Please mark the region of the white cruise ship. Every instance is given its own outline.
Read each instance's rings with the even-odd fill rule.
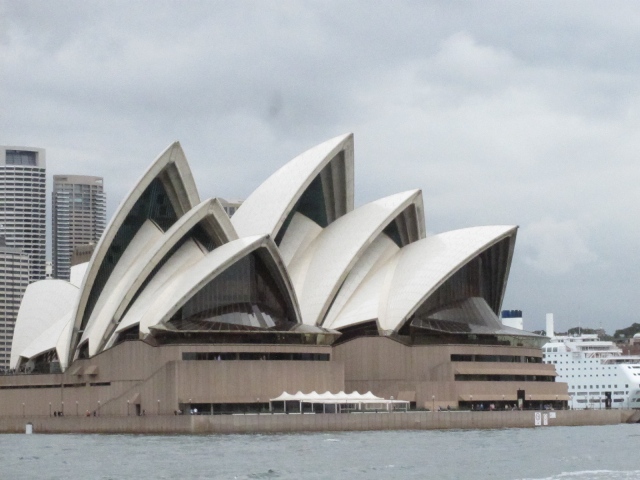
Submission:
[[[568,383],[569,405],[575,409],[590,409],[606,408],[610,402],[610,408],[640,408],[640,356],[623,356],[621,349],[616,346],[614,342],[600,340],[596,334],[583,334],[576,336],[551,336],[549,342],[542,347],[544,363],[555,364],[557,374],[556,381]],[[547,332],[553,332],[553,318],[547,315]]]

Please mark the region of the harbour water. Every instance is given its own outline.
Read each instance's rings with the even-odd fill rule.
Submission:
[[[133,435],[0,435],[0,479],[66,479],[72,478],[113,479],[127,478],[146,479],[398,479],[412,478],[449,479],[562,480],[569,479],[616,480],[640,478],[640,424],[623,424],[607,426],[559,427],[488,430],[408,431],[321,433],[282,435],[189,435],[161,436]]]

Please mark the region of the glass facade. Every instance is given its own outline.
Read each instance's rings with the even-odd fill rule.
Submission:
[[[71,267],[74,263],[74,252],[94,251],[91,246],[98,243],[106,225],[106,196],[103,189],[103,178],[97,177],[66,175],[54,175],[52,198],[52,235],[53,245],[52,252],[53,260],[52,265],[54,278],[69,280]]]
[[[255,329],[262,330],[269,329],[285,331],[296,325],[294,313],[290,311],[284,293],[279,289],[261,258],[255,252],[238,261],[207,284],[190,299],[171,319],[169,323],[178,330],[248,330]]]
[[[37,166],[37,152],[33,151],[11,150],[6,150],[6,165]]]
[[[287,361],[330,361],[330,354],[310,353],[269,352],[182,352],[182,360],[217,361],[252,360]]]

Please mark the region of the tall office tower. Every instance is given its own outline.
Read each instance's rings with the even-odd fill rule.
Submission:
[[[0,372],[9,368],[10,356],[14,328],[22,298],[29,281],[29,256],[19,249],[7,247],[5,237],[0,230]]]
[[[103,190],[103,181],[102,177],[70,175],[54,175],[52,219],[53,225],[53,274],[54,278],[69,280],[72,257],[75,247],[94,245],[98,242],[106,226],[106,196]]]
[[[11,248],[18,249],[29,256],[29,282],[45,279],[46,232],[45,153],[43,149],[24,147],[0,146],[0,220],[6,239],[6,246]]]

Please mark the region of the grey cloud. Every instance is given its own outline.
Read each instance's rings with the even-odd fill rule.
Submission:
[[[525,309],[528,328],[541,328],[546,310],[557,312],[558,321],[602,322],[609,330],[627,325],[637,308],[634,290],[640,265],[633,254],[640,240],[639,192],[640,63],[633,47],[638,44],[640,7],[628,2],[612,2],[605,10],[596,2],[368,2],[144,2],[0,2],[0,143],[47,147],[49,173],[85,173],[105,176],[110,213],[153,158],[173,140],[181,140],[203,196],[245,197],[270,173],[303,150],[348,130],[356,134],[356,204],[412,188],[423,188],[428,230],[434,233],[467,226],[492,223],[521,225],[505,307]]]

